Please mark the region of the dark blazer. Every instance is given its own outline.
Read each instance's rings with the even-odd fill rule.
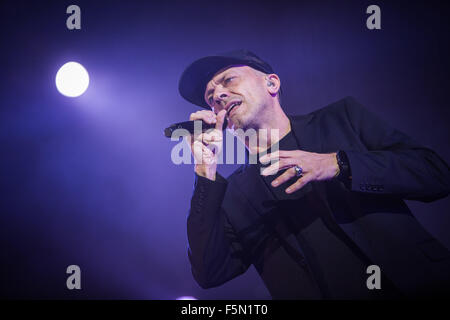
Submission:
[[[307,115],[291,117],[291,123],[303,151],[327,153],[343,150],[347,155],[351,170],[351,183],[347,186],[335,179],[313,183],[322,189],[338,231],[372,262],[380,267],[383,274],[387,276],[402,293],[408,296],[424,296],[448,292],[450,285],[450,252],[428,233],[416,220],[402,199],[408,199],[429,202],[449,195],[450,167],[433,151],[419,144],[406,135],[392,128],[352,99],[348,97]],[[187,222],[189,248],[188,252],[194,277],[201,287],[206,288],[217,286],[245,272],[251,264],[255,265],[273,297],[289,297],[278,291],[272,283],[277,280],[267,278],[259,265],[264,258],[266,269],[272,262],[267,258],[267,248],[261,250],[267,238],[264,230],[264,217],[268,215],[268,208],[259,199],[264,190],[257,189],[254,182],[259,178],[259,172],[254,165],[243,165],[226,180],[218,174],[215,182],[196,175],[194,191]],[[316,289],[305,276],[302,283],[302,293],[296,297],[316,297],[308,294]]]

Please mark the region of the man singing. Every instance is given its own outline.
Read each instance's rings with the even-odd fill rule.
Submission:
[[[187,223],[190,259],[193,276],[203,289],[218,286],[244,273],[252,263],[274,299],[379,299],[410,297],[431,297],[448,295],[450,291],[450,252],[424,229],[413,216],[403,200],[433,201],[449,195],[450,168],[435,152],[419,144],[403,133],[391,127],[371,113],[352,98],[348,97],[306,115],[287,116],[280,105],[280,79],[269,64],[250,51],[239,50],[197,60],[187,67],[180,78],[179,91],[186,100],[205,109],[191,114],[190,120],[200,120],[216,126],[215,131],[189,137],[195,161],[195,186]],[[252,143],[248,136],[242,139],[249,154],[257,157],[258,164],[244,164],[226,179],[217,172],[218,155],[222,147],[222,127],[226,117],[228,130],[255,130],[257,144]],[[277,140],[270,134],[271,130],[278,130]]]

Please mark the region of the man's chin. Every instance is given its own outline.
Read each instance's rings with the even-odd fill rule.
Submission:
[[[245,131],[245,130],[250,129],[254,127],[255,120],[257,120],[253,118],[258,116],[257,115],[253,115],[246,112],[244,112],[248,110],[236,110],[237,112],[233,114],[231,118],[229,118],[229,123],[231,123],[232,127],[233,130],[241,129]]]

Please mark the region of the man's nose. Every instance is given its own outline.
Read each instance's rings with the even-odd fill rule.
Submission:
[[[223,108],[222,101],[228,97],[228,93],[223,89],[219,89],[221,90],[217,90],[215,96],[215,100],[216,104],[219,104]]]

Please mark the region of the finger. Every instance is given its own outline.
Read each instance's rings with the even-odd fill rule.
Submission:
[[[281,170],[297,165],[298,160],[294,158],[283,158],[266,168],[260,173],[265,176],[274,174]]]
[[[215,115],[215,113],[211,110],[200,110],[194,113],[191,113],[190,118],[190,120],[194,120],[201,119],[205,117],[214,117]]]
[[[190,145],[192,144],[192,139],[191,135],[187,135],[183,137],[185,138],[183,139],[186,139],[187,144]]]
[[[263,162],[269,162],[273,160],[276,160],[280,158],[284,158],[297,157],[303,153],[303,151],[299,150],[279,150],[265,155],[260,158],[260,161]]]
[[[306,174],[298,179],[295,183],[288,187],[285,191],[286,193],[290,194],[296,191],[297,191],[303,187],[311,180],[310,175]]]
[[[201,164],[203,160],[202,161],[203,156],[203,152],[204,146],[202,142],[198,141],[194,141],[194,142],[191,147],[194,158],[196,164]]]
[[[201,163],[209,164],[213,163],[215,160],[215,154],[216,150],[212,145],[208,146],[199,141],[195,141],[193,144],[192,148],[192,152],[194,156],[195,163],[198,164],[203,164]]]
[[[191,114],[190,116],[190,120],[193,121],[198,120],[202,120],[207,123],[210,124],[216,123],[216,116],[214,112],[209,110],[202,110]]]
[[[225,111],[227,110],[222,110],[217,114],[216,119],[216,129],[222,131],[223,127],[224,120],[227,112]]]
[[[197,141],[207,145],[211,143],[220,142],[223,140],[223,136],[222,132],[215,129],[211,129],[207,131],[206,132],[193,135],[190,135],[186,136],[187,143],[192,147],[193,143]]]
[[[277,161],[278,161],[279,157],[279,151],[277,151],[275,152],[270,153],[263,155],[265,156],[260,157],[260,161],[262,164],[266,164],[270,162]]]
[[[294,169],[292,168],[287,170],[286,171],[274,180],[272,181],[271,185],[274,187],[276,187],[286,182],[296,176],[296,173]]]
[[[198,142],[199,143],[203,144],[210,143],[211,141],[211,137],[207,137],[207,138],[204,137],[206,133],[199,133],[201,134],[197,134],[186,136],[187,141],[189,144],[192,150],[194,143]]]
[[[195,141],[201,141],[199,142],[203,141],[203,139],[204,133],[198,133],[194,132],[194,134],[189,135],[191,143],[191,144]]]
[[[202,159],[203,163],[207,164],[211,164],[215,163],[217,159],[216,158],[215,153],[216,155],[217,150],[216,146],[212,145],[213,144],[206,146],[203,143],[202,148]]]
[[[298,158],[304,155],[310,152],[308,152],[301,150],[278,150],[278,151],[267,154],[261,157],[260,160],[268,162],[272,159],[285,158],[294,158],[292,157]]]
[[[213,130],[209,130],[202,135],[202,141],[207,144],[214,142],[217,142],[222,141],[222,132],[215,129]]]

